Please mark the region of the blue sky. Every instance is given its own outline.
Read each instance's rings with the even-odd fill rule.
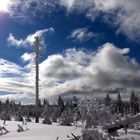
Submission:
[[[140,46],[140,4],[139,0],[105,0],[81,0],[44,0],[40,1],[36,0],[7,0],[0,3],[0,30],[0,79],[1,83],[0,88],[0,97],[3,101],[7,98],[23,101],[33,101],[34,97],[34,63],[33,42],[35,36],[39,35],[41,39],[41,47],[42,47],[40,59],[40,98],[52,98],[61,95],[72,95],[70,94],[83,95],[92,94],[97,96],[101,96],[103,92],[109,89],[121,88],[128,91],[133,90],[139,90],[140,82],[140,54],[139,56],[140,49],[139,44]],[[128,92],[123,97],[128,97]]]

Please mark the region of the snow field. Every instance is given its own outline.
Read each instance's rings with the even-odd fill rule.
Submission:
[[[57,136],[58,137],[60,138],[57,140],[70,140],[68,139],[73,138],[71,134],[72,133],[76,135],[80,135],[81,133],[81,128],[76,128],[76,130],[74,126],[69,127],[65,126],[58,126],[57,124],[49,125],[38,123],[39,124],[35,123],[32,122],[28,123],[28,126],[29,130],[26,130],[26,127],[27,126],[23,126],[23,127],[25,130],[25,131],[21,132],[17,132],[18,126],[17,126],[18,124],[22,125],[22,123],[21,122],[13,121],[7,121],[6,124],[5,128],[9,131],[10,131],[9,133],[1,135],[0,138],[2,140],[56,140]],[[0,121],[0,125],[2,126],[3,121]],[[69,136],[71,137],[68,137]]]

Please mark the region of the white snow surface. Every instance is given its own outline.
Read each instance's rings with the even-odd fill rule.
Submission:
[[[59,126],[58,124],[54,123],[52,125],[48,125],[40,123],[36,123],[32,122],[28,123],[28,129],[30,130],[26,130],[26,126],[23,126],[23,127],[25,131],[21,132],[17,132],[18,126],[16,125],[20,124],[22,127],[22,122],[12,121],[6,121],[6,126],[4,126],[8,131],[10,131],[9,133],[1,135],[1,132],[0,135],[0,140],[56,140],[58,136],[60,138],[57,140],[69,140],[74,137],[70,134],[72,133],[77,136],[82,134],[81,133],[82,128],[79,127],[75,129],[75,127],[73,126]],[[140,130],[129,129],[127,135],[125,135],[125,133],[123,129],[122,129],[118,131],[119,135],[120,136],[116,138],[119,140],[140,140]],[[0,122],[0,126],[3,126],[3,121],[1,119]]]
[[[34,123],[32,122],[28,123],[28,129],[30,130],[26,130],[26,127],[27,126],[23,126],[23,127],[25,130],[26,131],[21,132],[17,132],[18,126],[17,126],[18,124],[22,125],[22,123],[21,122],[13,121],[6,121],[6,125],[5,127],[9,132],[6,134],[0,135],[0,140],[56,140],[58,136],[60,138],[57,140],[70,140],[68,139],[73,138],[71,134],[72,133],[77,136],[81,134],[81,128],[76,128],[76,130],[74,126],[60,126],[57,124],[48,125],[39,123]],[[3,121],[0,120],[0,126],[3,126]],[[69,138],[67,137],[70,136]]]
[[[140,130],[128,129],[128,133],[129,134],[125,135],[124,130],[123,131],[122,129],[118,131],[119,135],[119,140],[140,140]]]

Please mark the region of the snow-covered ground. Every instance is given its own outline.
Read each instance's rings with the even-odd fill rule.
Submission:
[[[75,129],[75,127],[73,126],[68,127],[66,126],[60,126],[57,124],[47,125],[39,123],[38,124],[33,122],[28,123],[28,129],[30,130],[26,130],[26,126],[23,126],[25,130],[26,131],[21,132],[17,132],[18,126],[17,126],[18,124],[22,125],[22,123],[21,122],[13,121],[7,121],[6,124],[5,128],[11,132],[1,135],[0,136],[0,140],[56,140],[58,136],[60,138],[57,140],[69,140],[74,137],[72,137],[71,133],[75,134],[76,136],[81,135],[81,129],[80,127]],[[129,128],[128,133],[126,136],[123,129],[122,129],[118,131],[119,133],[119,137],[116,139],[121,140],[140,140],[140,130],[136,130],[130,129]],[[0,120],[0,126],[3,126],[3,121]],[[71,137],[68,137],[69,136]]]
[[[29,130],[26,130],[22,132],[17,132],[18,126],[17,126],[18,124],[22,125],[22,123],[21,122],[11,121],[7,121],[6,124],[5,128],[9,131],[10,131],[9,133],[1,135],[0,138],[0,139],[5,140],[56,140],[57,136],[58,137],[60,138],[57,140],[66,140],[71,139],[67,137],[70,136],[72,138],[73,138],[71,134],[72,133],[76,135],[80,135],[81,133],[81,128],[79,128],[75,129],[75,127],[59,126],[56,124],[51,125],[47,125],[39,123],[38,124],[34,123],[28,123],[28,126]],[[0,124],[2,127],[3,121],[0,120]],[[26,126],[24,126],[24,129],[26,129]]]
[[[127,136],[126,134],[125,136],[124,130],[120,129],[122,130],[117,131],[119,132],[119,140],[140,140],[140,130],[129,129],[128,132]]]

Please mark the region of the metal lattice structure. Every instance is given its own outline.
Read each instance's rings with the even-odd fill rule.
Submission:
[[[39,113],[38,115],[39,107],[39,50],[40,42],[40,38],[41,37],[37,36],[36,35],[34,44],[35,46],[35,69],[36,73],[35,80],[35,86],[36,100],[36,115],[35,122],[38,123],[39,121]]]

